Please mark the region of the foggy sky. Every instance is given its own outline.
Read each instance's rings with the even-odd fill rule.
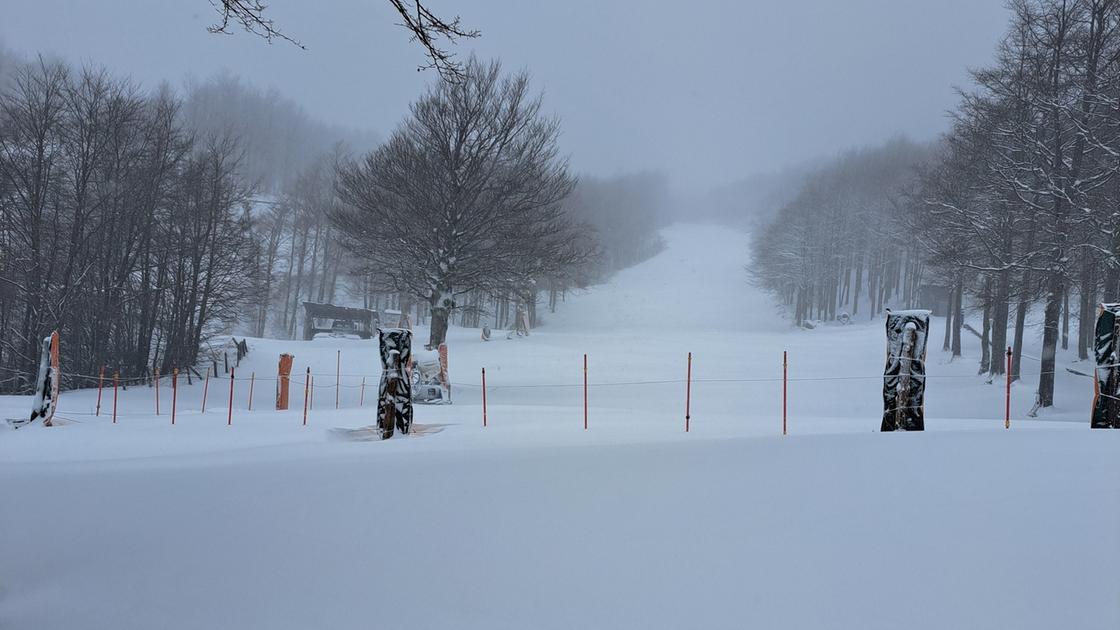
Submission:
[[[508,69],[527,68],[545,97],[545,109],[563,120],[562,146],[576,171],[607,175],[642,169],[664,170],[678,189],[696,190],[904,133],[918,139],[930,138],[947,127],[945,112],[957,101],[952,86],[967,83],[967,68],[989,63],[1008,16],[1001,0],[802,0],[798,1],[496,0],[465,2],[436,0],[428,4],[439,13],[460,13],[465,27],[481,29],[483,38],[461,44],[455,51],[501,58]],[[436,74],[415,70],[424,60],[419,46],[409,41],[386,0],[271,0],[269,13],[281,28],[307,46],[306,52],[284,42],[270,44],[243,32],[228,37],[205,32],[217,17],[207,0],[0,0],[0,44],[19,53],[52,52],[74,62],[95,61],[152,87],[164,79],[180,85],[189,74],[202,79],[224,69],[264,87],[274,86],[323,121],[388,133],[406,113],[408,104]]]

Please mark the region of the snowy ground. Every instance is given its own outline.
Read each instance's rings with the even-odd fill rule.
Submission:
[[[792,332],[765,298],[745,285],[746,236],[716,227],[679,226],[669,231],[666,252],[567,302],[527,339],[481,341],[473,330],[452,329],[449,345],[455,404],[417,407],[417,422],[443,428],[431,435],[361,443],[332,440],[330,428],[371,424],[371,408],[358,406],[362,375],[368,375],[366,401],[376,392],[376,360],[373,342],[254,340],[237,376],[257,373],[252,412],[247,410],[248,382],[236,382],[233,425],[227,426],[228,380],[211,382],[205,414],[198,385],[180,390],[176,427],[169,424],[169,391],[162,390],[163,415],[154,416],[154,391],[140,386],[121,393],[118,424],[94,415],[96,392],[67,392],[59,408],[67,426],[0,432],[0,628],[552,628],[599,627],[1120,628],[1120,457],[1120,433],[1087,429],[1091,381],[1065,372],[1058,377],[1058,408],[1027,420],[1038,367],[1025,364],[1026,382],[1014,385],[1012,430],[1003,430],[1003,386],[975,376],[976,341],[952,364],[939,352],[942,321],[934,320],[927,399],[927,433],[878,434],[884,339],[881,321]],[[312,367],[318,389],[307,427],[301,426],[302,383],[293,385],[293,411],[269,411],[275,365],[281,350],[296,354],[296,373]],[[781,351],[790,354],[790,436],[780,436]],[[685,356],[694,353],[692,432],[683,433]],[[589,353],[589,430],[583,431],[582,353]],[[479,372],[487,367],[489,427],[481,428]],[[0,417],[23,416],[27,398],[0,398]],[[343,374],[336,411],[334,369],[339,350]]]

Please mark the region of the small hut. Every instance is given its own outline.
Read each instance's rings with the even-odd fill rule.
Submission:
[[[304,327],[304,340],[310,340],[319,334],[326,334],[334,336],[346,336],[353,335],[365,339],[371,338],[380,324],[379,313],[374,310],[308,302],[302,302],[305,310]]]

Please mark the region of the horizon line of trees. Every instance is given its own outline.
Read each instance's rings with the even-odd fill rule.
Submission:
[[[541,303],[554,310],[570,289],[582,287],[658,252],[661,246],[658,230],[668,218],[669,193],[663,174],[649,173],[575,179],[554,145],[560,122],[540,113],[541,99],[529,92],[526,74],[502,74],[499,64],[471,60],[472,76],[460,83],[437,82],[414,106],[414,114],[389,141],[357,161],[343,142],[305,139],[333,128],[312,122],[292,103],[223,75],[176,92],[164,84],[151,92],[102,68],[46,60],[26,61],[0,50],[0,392],[30,392],[42,336],[59,329],[66,374],[95,376],[102,367],[130,379],[208,363],[205,346],[213,336],[232,333],[297,339],[302,331],[303,301],[328,302],[416,312],[416,321],[433,317],[438,337],[452,321],[464,326],[513,326],[521,309],[536,326]],[[405,250],[380,237],[426,218],[445,216],[453,206],[465,222],[445,224],[441,245],[419,237]],[[429,188],[405,206],[401,189],[386,194],[384,172],[367,169],[387,157],[400,183],[424,180]],[[381,236],[370,239],[370,220],[347,226],[337,220],[363,208],[381,213]],[[433,152],[431,143],[443,139],[462,152],[456,162]],[[465,136],[440,135],[442,125],[451,120]],[[417,279],[438,275],[438,297]]]
[[[237,306],[250,297],[251,262],[255,246],[245,205],[253,190],[239,174],[240,150],[235,136],[194,134],[183,126],[180,114],[182,100],[164,88],[145,95],[132,82],[112,77],[107,71],[88,67],[79,70],[43,59],[15,70],[0,100],[0,392],[25,392],[33,389],[41,339],[54,328],[63,336],[61,351],[70,374],[96,375],[103,365],[129,378],[144,375],[155,369],[195,365],[200,347],[215,324],[235,319]]]
[[[1009,26],[991,65],[972,71],[972,87],[961,91],[951,130],[931,147],[917,151],[901,166],[888,160],[865,174],[844,174],[845,165],[861,162],[857,155],[811,176],[799,195],[756,240],[756,279],[790,305],[795,319],[832,316],[847,294],[846,285],[860,270],[845,261],[863,239],[882,249],[890,285],[886,304],[914,305],[914,289],[937,288],[947,294],[948,319],[942,348],[960,357],[962,327],[981,338],[980,372],[994,377],[1005,373],[1004,350],[1013,347],[1012,379],[1021,378],[1028,313],[1041,307],[1042,339],[1036,409],[1053,406],[1058,350],[1074,340],[1079,360],[1092,357],[1096,304],[1120,297],[1120,66],[1120,3],[1116,0],[1011,0]],[[870,198],[858,192],[878,174],[881,185]],[[964,323],[966,311],[980,315],[980,331]],[[880,300],[871,307],[874,316],[885,303]],[[870,154],[892,152],[889,145]]]

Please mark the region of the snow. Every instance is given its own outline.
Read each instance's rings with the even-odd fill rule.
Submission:
[[[676,226],[666,231],[666,251],[579,295],[571,295],[530,337],[481,341],[477,330],[452,328],[448,346],[454,405],[416,406],[416,423],[441,426],[439,433],[379,443],[332,440],[330,428],[370,425],[379,372],[376,342],[333,338],[304,342],[249,339],[250,353],[238,368],[232,426],[227,426],[228,379],[211,379],[205,414],[199,384],[180,389],[176,425],[170,426],[167,382],[161,390],[163,416],[154,416],[153,389],[137,386],[120,395],[118,424],[92,415],[96,391],[64,392],[56,415],[71,425],[0,431],[0,628],[743,628],[992,628],[1120,628],[1119,432],[1087,429],[1093,380],[1062,371],[1058,378],[1055,410],[1028,420],[1038,365],[1024,365],[1025,381],[1012,386],[1012,430],[1003,430],[1004,384],[975,376],[976,339],[967,338],[966,358],[950,363],[937,342],[945,320],[933,317],[927,366],[926,433],[881,434],[881,379],[886,340],[881,319],[795,332],[745,279],[748,236],[716,227]],[[290,412],[269,411],[278,353],[295,354]],[[781,437],[781,351],[789,351],[789,436]],[[685,353],[693,352],[692,432],[683,433]],[[315,407],[302,427],[302,374],[308,366],[316,376]],[[0,397],[0,416],[23,416],[30,397]],[[582,356],[589,353],[589,430],[583,431]],[[488,428],[481,427],[479,375],[487,367]],[[340,409],[335,410],[335,358],[341,357]],[[247,374],[255,373],[253,412],[247,411]],[[366,375],[365,407],[358,408],[362,375]]]

